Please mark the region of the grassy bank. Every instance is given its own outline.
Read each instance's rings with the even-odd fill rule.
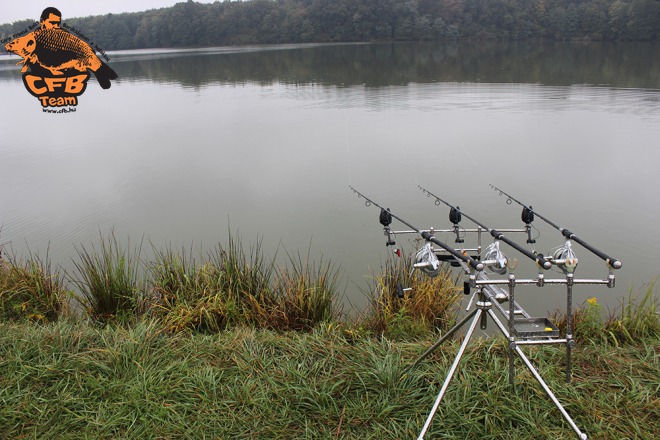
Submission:
[[[112,233],[94,244],[78,247],[71,272],[52,267],[49,260],[32,255],[25,259],[2,255],[0,246],[0,320],[46,323],[66,319],[91,322],[97,324],[128,324],[144,320],[158,320],[167,332],[217,332],[240,326],[281,331],[310,331],[320,324],[343,322],[347,312],[341,307],[340,269],[330,262],[314,262],[308,254],[286,254],[283,262],[265,255],[260,241],[246,246],[237,238],[230,235],[227,245],[219,245],[204,255],[197,256],[185,249],[151,249],[151,260],[144,257],[143,244],[122,246]],[[374,274],[371,292],[366,293],[370,303],[368,310],[357,311],[350,330],[357,334],[416,337],[429,331],[445,330],[451,327],[460,295],[451,273],[446,271],[431,279],[412,269],[410,258],[402,258],[393,264],[390,260],[379,274]],[[397,284],[412,287],[415,295],[398,296]]]
[[[416,438],[457,350],[454,340],[434,353],[403,380],[399,380],[404,368],[435,340],[430,337],[412,343],[370,338],[351,339],[332,325],[321,326],[311,332],[278,332],[240,328],[213,334],[166,334],[159,323],[144,321],[128,328],[117,326],[101,328],[62,321],[45,325],[0,323],[0,425],[3,438],[282,438],[325,438],[357,439]],[[584,344],[575,349],[573,384],[563,383],[563,350],[556,347],[532,348],[530,357],[579,427],[595,439],[658,438],[660,421],[658,338],[613,347],[605,344]],[[531,375],[517,362],[517,390],[508,387],[505,341],[500,338],[471,342],[431,428],[429,438],[506,438],[521,439],[572,438],[576,437]]]
[[[283,267],[263,255],[259,243],[246,248],[234,238],[198,260],[186,251],[158,250],[154,261],[144,261],[140,246],[123,250],[112,236],[95,246],[80,249],[74,273],[62,273],[34,255],[25,260],[3,258],[0,267],[0,438],[255,438],[329,438],[350,439],[417,438],[458,348],[458,340],[450,340],[402,379],[403,370],[456,321],[460,292],[448,271],[432,279],[412,271],[408,257],[389,263],[374,278],[370,307],[349,320],[338,309],[337,272],[331,264],[314,264],[307,256],[288,255]],[[651,284],[641,293],[633,292],[605,320],[596,298],[575,307],[573,383],[564,383],[564,348],[557,346],[524,349],[578,426],[593,439],[660,438],[660,368],[658,360],[660,328],[655,287]],[[531,375],[517,359],[516,389],[509,387],[506,341],[501,338],[476,339],[469,345],[427,438],[575,438],[574,433]],[[400,298],[397,284],[401,283],[414,289]],[[567,318],[558,311],[552,319],[562,328]]]

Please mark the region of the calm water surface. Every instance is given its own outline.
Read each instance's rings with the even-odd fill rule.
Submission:
[[[612,310],[623,295],[658,276],[660,164],[660,46],[649,44],[566,44],[465,45],[395,44],[219,48],[184,51],[146,51],[110,53],[110,64],[121,76],[107,92],[91,81],[74,115],[42,115],[38,102],[24,90],[15,57],[0,57],[0,244],[18,254],[49,252],[53,262],[69,268],[77,246],[98,243],[100,232],[165,245],[206,250],[226,241],[229,231],[237,232],[247,244],[260,240],[270,256],[278,247],[341,264],[347,300],[358,307],[365,305],[364,289],[387,256],[377,210],[366,207],[347,187],[351,184],[420,228],[448,228],[447,210],[436,206],[416,188],[419,183],[492,228],[519,227],[520,208],[491,191],[488,184],[496,184],[600,249],[623,261],[624,267],[617,272],[617,288],[576,286],[576,304],[594,295]],[[520,289],[519,300],[528,311],[540,314],[564,305],[563,289]],[[576,245],[579,259],[578,278],[600,278],[608,275],[603,262]],[[562,243],[560,233],[537,220],[539,250],[544,252]],[[503,246],[508,255],[519,258],[521,276],[535,274],[531,262]],[[397,238],[408,250],[415,249],[410,236]]]

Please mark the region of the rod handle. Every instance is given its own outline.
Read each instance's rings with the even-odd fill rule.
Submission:
[[[622,262],[619,260],[611,257],[601,251],[597,249],[585,242],[570,231],[566,229],[560,229],[563,236],[578,243],[605,261],[607,265],[614,269],[620,269],[622,266]]]
[[[494,229],[490,231],[491,235],[494,239],[500,240],[506,243],[532,260],[536,262],[536,264],[544,269],[549,270],[552,266],[551,261],[545,260],[544,256],[540,253],[536,254],[522,247],[516,243],[510,240],[506,237],[500,232]]]
[[[482,271],[485,267],[483,263],[477,261],[470,256],[469,255],[465,255],[450,247],[444,243],[433,236],[430,232],[426,231],[421,231],[420,235],[426,240],[436,244],[451,254],[455,257],[461,260],[477,271]]]

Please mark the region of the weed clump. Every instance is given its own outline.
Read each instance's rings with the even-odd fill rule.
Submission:
[[[660,315],[658,311],[658,297],[655,291],[655,282],[646,285],[641,294],[635,292],[631,289],[627,298],[622,298],[620,307],[611,312],[603,319],[602,307],[595,298],[590,298],[573,310],[572,319],[573,336],[577,342],[596,344],[607,343],[617,346],[626,343],[636,343],[645,339],[657,339],[660,335]],[[550,318],[558,327],[563,334],[566,329],[566,314],[562,311],[555,311]]]
[[[365,325],[377,334],[396,339],[417,338],[434,331],[447,331],[455,324],[457,308],[461,298],[461,291],[449,269],[445,268],[434,277],[429,277],[412,268],[412,261],[408,258],[403,257],[397,260],[388,260],[381,273],[374,278],[373,297],[370,298],[370,308],[363,320]]]
[[[134,323],[141,320],[156,320],[167,333],[191,332],[214,333],[238,327],[284,331],[310,332],[322,325],[341,328],[344,336],[354,341],[374,336],[397,340],[421,339],[432,333],[448,331],[456,322],[462,289],[447,266],[432,278],[413,269],[411,258],[390,258],[374,277],[369,293],[369,307],[355,318],[344,318],[338,307],[340,271],[333,264],[312,262],[309,250],[306,255],[287,253],[283,265],[264,255],[261,240],[246,248],[239,238],[230,236],[227,246],[219,245],[198,261],[189,250],[155,249],[153,261],[144,261],[141,244],[127,251],[122,247],[113,233],[94,246],[77,248],[78,258],[73,261],[74,270],[70,273],[51,270],[50,262],[33,255],[24,261],[0,257],[0,321],[51,322],[68,315],[73,319],[88,319],[97,323]],[[615,311],[603,319],[602,307],[594,297],[572,309],[573,337],[579,343],[634,344],[641,340],[657,338],[660,334],[660,322],[655,284],[649,283],[641,295],[630,294]],[[565,334],[566,314],[557,310],[550,318]],[[75,292],[67,287],[72,284]]]
[[[338,295],[338,282],[339,272],[330,264],[315,265],[307,258],[289,256],[288,263],[283,267],[278,267],[274,260],[265,259],[260,241],[253,245],[247,253],[240,240],[230,237],[228,247],[219,246],[198,266],[190,255],[178,254],[170,249],[158,252],[156,262],[150,268],[150,291],[151,313],[162,320],[166,328],[173,332],[188,330],[217,332],[232,326],[241,325],[280,331],[295,330],[309,331],[320,323],[329,321],[335,317],[335,301]]]
[[[143,283],[140,276],[141,252],[141,245],[131,251],[124,251],[120,247],[116,237],[113,232],[108,238],[101,237],[100,245],[98,249],[93,244],[90,249],[83,246],[77,249],[79,260],[74,260],[75,273],[69,277],[78,289],[80,296],[75,297],[76,301],[85,311],[92,320],[104,323],[119,319],[129,319],[141,313],[142,301]]]
[[[660,335],[660,315],[658,312],[658,296],[656,293],[655,281],[646,285],[643,290],[643,294],[635,298],[631,289],[627,301],[624,297],[621,301],[620,313],[611,313],[606,320],[604,327],[604,332],[608,341],[615,345],[623,343],[632,343],[644,339],[657,339]]]
[[[33,254],[26,261],[18,261],[14,258],[4,259],[0,247],[0,319],[16,321],[25,320],[36,322],[54,322],[67,310],[67,299],[71,294],[65,289],[63,278],[59,272],[53,272],[48,258],[42,260]]]

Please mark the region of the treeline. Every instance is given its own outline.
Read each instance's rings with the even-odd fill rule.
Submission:
[[[93,37],[95,42],[106,50],[164,47],[186,47],[243,44],[417,40],[493,40],[497,39],[518,40],[537,38],[557,40],[587,39],[592,40],[631,40],[652,41],[660,39],[660,0],[277,0],[219,1],[212,4],[200,4],[190,0],[172,7],[136,13],[111,14],[79,18],[68,18],[64,9],[63,21]],[[34,21],[26,20],[0,26],[0,37],[4,39],[27,28]]]

